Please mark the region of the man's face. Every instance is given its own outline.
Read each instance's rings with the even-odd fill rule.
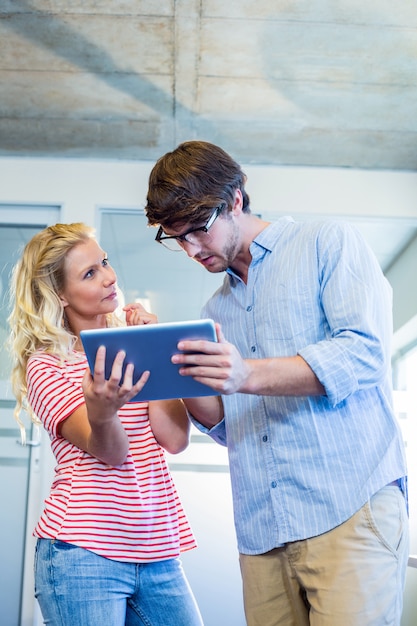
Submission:
[[[214,273],[222,272],[232,265],[239,249],[239,230],[230,212],[221,212],[206,231],[202,230],[196,231],[194,226],[188,225],[182,225],[182,229],[170,229],[163,232],[167,235],[180,237],[176,240],[188,256],[205,267],[209,272]]]
[[[157,232],[156,240],[168,247],[173,243],[177,249],[182,249],[191,258],[202,265],[211,273],[223,272],[228,268],[233,268],[239,275],[243,267],[237,268],[247,263],[247,246],[245,247],[244,235],[245,229],[242,225],[243,207],[243,197],[240,189],[235,189],[233,205],[228,207],[224,203],[214,208],[211,215],[200,225],[193,223],[180,223],[177,228],[173,226]]]

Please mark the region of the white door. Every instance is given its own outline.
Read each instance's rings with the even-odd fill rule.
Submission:
[[[0,591],[1,621],[8,626],[30,626],[33,622],[33,585],[25,573],[32,570],[32,555],[28,554],[30,543],[27,538],[32,535],[34,511],[33,507],[37,509],[41,506],[35,494],[35,501],[31,495],[32,485],[36,480],[40,456],[40,444],[36,433],[32,431],[31,424],[27,422],[27,439],[30,444],[22,447],[19,428],[13,416],[14,402],[10,387],[10,357],[7,346],[9,334],[7,318],[9,313],[8,290],[11,269],[19,257],[25,243],[39,230],[49,223],[56,222],[59,212],[57,207],[19,207],[2,205],[0,209],[0,417],[0,500],[1,504],[0,527],[2,542],[0,565],[1,580]],[[28,611],[25,607],[23,590],[27,584],[31,588],[27,599]],[[35,481],[30,477],[35,467]],[[32,502],[32,509],[27,505]],[[35,487],[34,492],[40,493]]]

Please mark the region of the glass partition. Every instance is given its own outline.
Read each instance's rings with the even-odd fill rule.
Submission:
[[[188,258],[184,252],[169,251],[154,241],[157,229],[147,226],[147,220],[143,210],[103,209],[100,213],[99,239],[101,245],[109,255],[109,259],[118,276],[118,282],[124,294],[126,302],[139,299],[145,302],[158,317],[160,322],[199,319],[202,305],[221,283],[223,279],[223,274],[211,274]]]

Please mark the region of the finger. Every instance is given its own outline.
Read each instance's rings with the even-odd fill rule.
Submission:
[[[174,354],[171,358],[171,362],[175,364],[205,364],[215,366],[224,364],[226,359],[230,358],[230,354],[231,345],[227,342],[221,343],[202,340],[196,340],[194,341],[183,341],[179,342],[177,348],[182,351]]]
[[[126,315],[125,316],[126,322],[128,326],[133,325],[137,325],[137,323],[135,323],[134,318],[135,311],[146,313],[146,311],[143,306],[139,303],[134,302],[136,303],[130,303],[124,306],[122,310],[125,311]]]
[[[132,388],[135,393],[135,395],[141,391],[149,379],[150,375],[150,370],[145,370],[147,371],[144,371],[139,379],[136,383]]]
[[[220,367],[217,363],[211,365],[207,363],[185,365],[179,368],[179,373],[183,376],[200,377],[202,376],[212,378],[223,378],[227,376],[226,372],[227,368]]]
[[[101,346],[97,349],[96,356],[94,366],[94,371],[93,373],[94,381],[100,382],[104,381],[105,377],[105,364],[106,350],[105,346]]]
[[[130,400],[142,390],[148,380],[151,372],[147,370],[143,372],[138,381],[133,385],[130,384],[131,380],[130,373],[127,380],[126,376],[121,386],[119,395],[120,399],[124,402],[128,402]],[[128,365],[126,369],[128,369]],[[133,365],[132,370],[133,372]]]
[[[129,393],[132,389],[133,385],[133,381],[134,365],[129,362],[126,366],[123,378],[119,381],[120,395],[123,396],[123,394]]]
[[[130,303],[124,306],[123,309],[125,311],[134,310],[138,310],[143,312],[147,312],[143,305],[141,303],[135,302],[134,303]]]
[[[108,380],[109,386],[113,388],[116,386],[118,387],[122,376],[123,366],[126,355],[125,350],[120,350],[116,355],[112,365],[110,375]]]
[[[129,326],[135,326],[139,324],[140,317],[140,313],[136,312],[138,311],[131,310],[129,316],[127,313],[126,316],[126,321]]]
[[[140,325],[144,325],[148,324],[157,323],[157,316],[151,313],[131,310],[130,314],[126,314],[126,321],[129,326]]]
[[[221,353],[222,349],[219,343],[211,341],[203,340],[181,340],[177,345],[178,350],[182,351],[189,354],[195,354],[199,353],[210,354],[217,354]]]

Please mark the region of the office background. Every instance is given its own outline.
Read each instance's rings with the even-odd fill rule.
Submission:
[[[417,57],[417,5],[415,1],[309,0],[89,0],[0,0],[0,484],[2,545],[0,603],[6,626],[36,626],[40,623],[32,593],[33,528],[52,472],[47,440],[38,444],[36,433],[29,434],[34,444],[22,449],[13,419],[4,345],[7,338],[6,303],[9,270],[25,241],[39,228],[54,221],[83,221],[94,225],[113,262],[127,298],[139,298],[149,303],[161,320],[197,318],[202,303],[220,281],[180,255],[175,256],[153,244],[154,229],[147,229],[143,211],[149,171],[156,159],[183,140],[199,138],[220,144],[245,167],[253,210],[268,219],[290,214],[296,219],[348,219],[361,230],[373,248],[394,290],[394,327],[393,356],[396,407],[406,441],[410,467],[410,513],[412,521],[412,553],[417,555],[417,449],[417,394],[415,390],[417,330],[417,117],[415,112]],[[199,542],[199,548],[183,558],[208,626],[244,626],[226,453],[223,449],[195,433],[189,450],[169,461]],[[402,626],[415,625],[417,569],[409,568]]]
[[[25,241],[39,226],[56,221],[84,221],[96,227],[98,236],[107,250],[128,298],[146,299],[161,321],[198,318],[200,306],[221,280],[221,276],[213,276],[181,254],[169,252],[154,242],[155,229],[147,227],[143,211],[148,175],[153,163],[64,159],[2,158],[0,162],[0,221],[2,282],[7,285],[7,272]],[[268,219],[290,214],[299,219],[325,218],[348,219],[362,228],[375,248],[381,263],[385,262],[398,227],[416,224],[417,173],[305,168],[255,166],[243,163],[254,210]],[[239,570],[233,523],[226,450],[194,431],[190,449],[170,459],[172,470],[198,540],[199,548],[184,556],[184,564],[202,609],[206,626],[244,626]],[[0,380],[0,447],[0,466],[3,509],[2,519],[3,552],[2,567],[7,573],[1,592],[3,606],[10,605],[13,597],[14,620],[9,626],[39,626],[32,590],[33,528],[48,486],[52,464],[47,440],[42,439],[41,445],[23,449],[17,442],[19,435],[11,416],[13,405],[6,374]],[[417,307],[415,291],[412,286],[417,269],[417,241],[413,239],[387,263],[386,272],[393,286],[395,302],[394,362],[400,362],[417,341]],[[397,394],[398,410],[409,454],[412,527],[412,553],[417,554],[416,519],[417,478],[416,473],[417,421],[414,385],[405,386],[401,367]],[[414,625],[416,570],[409,567],[403,626]],[[8,333],[3,309],[1,329],[3,343]],[[388,245],[384,246],[383,232],[394,233]]]

